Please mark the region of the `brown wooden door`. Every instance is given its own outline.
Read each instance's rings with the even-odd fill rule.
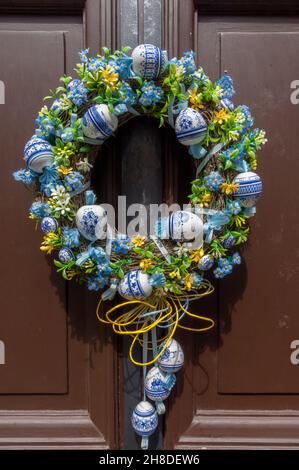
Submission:
[[[255,125],[266,129],[269,141],[260,155],[258,171],[264,182],[264,194],[257,207],[257,214],[251,225],[252,231],[250,239],[243,253],[243,263],[229,279],[220,282],[215,297],[205,304],[198,303],[197,308],[217,318],[218,327],[206,335],[184,335],[181,339],[185,350],[187,363],[173,396],[166,421],[165,448],[236,448],[279,447],[284,448],[299,447],[299,381],[298,366],[289,358],[299,334],[299,320],[297,303],[299,279],[298,260],[298,237],[299,233],[298,212],[298,181],[299,169],[297,145],[299,107],[290,102],[291,82],[299,77],[298,51],[299,47],[299,17],[296,2],[257,2],[197,1],[198,11],[194,16],[194,46],[198,54],[198,61],[215,80],[226,70],[233,76],[237,91],[235,103],[249,105],[255,117]]]
[[[55,272],[50,261],[38,251],[41,235],[26,215],[33,199],[11,176],[12,171],[21,166],[24,144],[34,132],[34,120],[49,89],[56,87],[59,76],[71,73],[77,59],[77,53],[86,43],[95,50],[100,48],[100,2],[96,1],[59,1],[44,1],[0,2],[0,80],[5,84],[5,104],[0,104],[1,203],[1,299],[0,339],[2,352],[0,370],[0,446],[17,448],[26,447],[117,448],[117,414],[116,359],[111,337],[106,329],[100,328],[95,319],[96,298],[86,294],[85,290],[76,286],[66,285]],[[104,40],[105,32],[101,31]]]

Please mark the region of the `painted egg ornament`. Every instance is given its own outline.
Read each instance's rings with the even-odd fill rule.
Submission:
[[[184,364],[184,353],[180,345],[176,340],[172,338],[163,353],[158,360],[158,365],[161,370],[166,373],[170,374],[178,372],[182,368]],[[162,350],[163,345],[162,343],[161,348]]]
[[[182,144],[187,146],[194,145],[202,141],[206,135],[207,129],[207,125],[203,116],[199,112],[192,108],[186,108],[180,112],[176,120],[175,125],[175,129],[176,135],[178,139]]]
[[[118,289],[119,294],[124,298],[128,300],[139,299],[144,299],[150,296],[152,292],[153,288],[151,284],[149,275],[145,273],[140,270],[135,270],[128,272],[119,284]]]
[[[24,150],[24,158],[28,167],[33,171],[37,173],[41,174],[46,166],[51,166],[54,160],[54,157],[51,145],[50,146],[49,142],[39,137],[33,136],[27,143]]]
[[[117,128],[118,124],[118,120],[115,115],[111,114],[106,104],[98,104],[90,107],[86,112],[83,117],[83,121],[82,126],[84,135],[86,138],[85,140],[89,143],[97,145],[107,138],[111,136]]]
[[[198,264],[198,268],[203,271],[207,271],[208,270],[213,266],[214,262],[213,258],[209,255],[204,255],[200,260]]]
[[[156,234],[159,238],[164,239],[170,239],[181,241],[190,241],[195,239],[199,242],[202,242],[203,236],[203,221],[198,215],[191,212],[185,211],[175,211],[170,216],[163,218],[159,219],[156,224]]]
[[[55,232],[58,228],[58,223],[56,219],[52,217],[44,217],[41,222],[41,230],[45,233]]]
[[[70,261],[74,259],[75,259],[74,252],[73,254],[72,250],[67,247],[62,247],[59,252],[58,254],[58,258],[61,263],[66,264]]]
[[[106,210],[102,206],[98,205],[87,205],[79,208],[76,214],[76,225],[78,229],[82,236],[88,240],[93,241],[97,240],[96,232],[96,228],[98,223],[104,218],[106,218]]]
[[[262,192],[262,181],[260,177],[256,173],[252,172],[241,172],[234,178],[233,183],[238,184],[238,189],[234,194],[234,198],[238,201],[241,206],[248,208],[254,207]]]
[[[146,437],[152,435],[155,431],[158,425],[158,415],[155,408],[150,402],[146,401],[141,401],[135,408],[132,414],[131,420],[133,428],[136,433],[137,434],[142,437]]]
[[[148,398],[154,401],[162,401],[166,400],[169,396],[171,391],[165,386],[166,374],[156,366],[153,366],[148,372],[146,376],[144,385],[146,394]]]
[[[165,70],[168,59],[167,55],[167,51],[162,50],[158,47],[150,44],[143,44],[137,46],[132,52],[132,61],[133,59],[132,67],[135,74],[140,76],[145,79],[152,80],[158,78]]]

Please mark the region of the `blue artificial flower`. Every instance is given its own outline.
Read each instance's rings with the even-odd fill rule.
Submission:
[[[226,210],[229,215],[236,215],[241,211],[241,207],[238,201],[228,201],[227,203]]]
[[[154,105],[158,103],[163,99],[164,93],[162,88],[158,86],[152,81],[145,81],[143,86],[141,90],[142,94],[140,98],[139,97],[139,102],[144,106],[150,106]]]
[[[41,113],[35,121],[35,123],[38,127],[38,128],[35,132],[36,135],[41,138],[49,139],[51,135],[55,135],[56,130],[55,128],[55,124],[53,120]]]
[[[101,67],[105,68],[107,64],[102,59],[96,58],[91,58],[88,63],[87,68],[89,72],[95,72],[99,71]]]
[[[228,275],[232,273],[233,269],[233,267],[229,260],[226,258],[220,258],[218,261],[216,269],[215,268],[213,272],[215,276],[215,277],[219,279],[223,278]]]
[[[238,107],[240,111],[243,115],[245,119],[244,123],[242,123],[242,132],[244,133],[248,131],[252,126],[254,122],[254,120],[251,114],[249,107],[245,105],[242,105]]]
[[[228,249],[235,245],[236,241],[236,237],[232,236],[234,235],[229,235],[223,240],[223,244],[224,248]]]
[[[222,78],[216,81],[216,85],[220,86],[223,92],[222,94],[222,98],[225,98],[230,99],[234,96],[235,92],[234,86],[233,85],[233,81],[231,77],[231,76],[226,73],[225,73]]]
[[[31,216],[32,215],[35,218],[40,219],[51,215],[51,208],[49,204],[44,203],[40,201],[37,201],[32,204],[29,211]]]
[[[62,237],[63,245],[67,247],[68,248],[72,248],[79,247],[80,245],[80,234],[78,230],[76,229],[71,228],[67,227],[64,227],[62,233]]]
[[[220,186],[223,184],[224,180],[220,173],[218,171],[214,171],[209,174],[210,175],[205,176],[204,181],[205,184],[207,188],[211,191],[218,191]]]
[[[48,167],[46,167],[43,169],[43,173],[39,178],[41,185],[46,185],[50,183],[57,184],[60,178],[57,166],[55,164]]]
[[[127,236],[118,236],[118,238],[112,241],[112,250],[117,254],[127,254],[132,246],[132,243],[129,237]]]
[[[69,84],[67,88],[68,90],[68,98],[78,107],[79,107],[87,103],[88,99],[88,90],[87,88],[81,80],[75,79],[77,80],[72,80]]]
[[[109,277],[112,271],[110,267],[108,262],[106,261],[101,263],[97,265],[97,272],[88,278],[87,281],[88,289],[98,291],[99,289],[103,289],[106,285],[109,285]]]
[[[125,82],[123,82],[118,90],[120,94],[120,103],[122,103],[128,106],[132,106],[136,104],[137,102],[137,97],[135,93],[131,87]]]
[[[118,74],[120,80],[124,80],[131,76],[131,69],[132,59],[128,57],[119,57],[115,60],[111,61],[110,60],[108,65],[112,68],[114,72]]]
[[[71,192],[74,191],[79,191],[83,189],[84,183],[84,176],[80,173],[75,171],[70,173],[65,177],[64,181],[64,185],[67,191]]]
[[[52,195],[52,191],[55,190],[57,185],[55,183],[51,182],[44,185],[42,183],[40,186],[40,190],[46,195],[44,196],[50,197]]]
[[[238,265],[241,264],[241,257],[238,252],[236,252],[232,255],[231,259],[231,263],[234,265]]]
[[[16,181],[19,181],[27,185],[29,185],[36,181],[36,180],[39,175],[39,174],[35,172],[28,168],[29,169],[21,169],[13,173],[13,176]]]
[[[81,60],[83,63],[87,63],[88,62],[88,58],[89,48],[86,49],[79,52],[79,56]]]
[[[180,60],[180,65],[183,65],[184,71],[184,72],[186,75],[190,75],[196,71],[195,55],[194,51],[190,50],[192,51],[185,52],[183,57]]]

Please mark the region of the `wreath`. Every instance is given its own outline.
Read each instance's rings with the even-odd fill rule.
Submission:
[[[209,269],[216,279],[229,275],[242,260],[235,248],[247,241],[249,230],[248,221],[255,213],[255,204],[262,191],[262,182],[257,173],[257,152],[266,141],[264,130],[253,128],[253,118],[247,105],[234,106],[232,99],[235,92],[232,79],[227,73],[214,83],[209,79],[202,68],[196,68],[195,54],[191,51],[185,53],[182,58],[168,60],[166,52],[155,46],[146,44],[134,49],[131,56],[127,55],[129,47],[113,53],[107,48],[103,48],[103,54],[90,58],[88,49],[79,52],[80,62],[75,68],[78,78],[63,75],[60,79],[61,85],[46,98],[54,100],[51,107],[43,106],[37,117],[35,134],[25,146],[24,155],[26,167],[15,172],[13,178],[23,183],[33,194],[35,199],[29,211],[29,217],[39,225],[44,234],[40,249],[47,254],[55,253],[54,264],[64,279],[86,283],[89,290],[103,290],[97,311],[99,321],[111,324],[116,333],[133,336],[130,355],[133,362],[143,366],[154,365],[144,377],[144,399],[136,406],[132,418],[133,427],[142,438],[142,447],[146,449],[148,437],[156,429],[158,422],[157,413],[164,413],[163,401],[167,398],[175,382],[174,374],[183,366],[184,358],[182,348],[173,336],[177,328],[201,331],[210,329],[214,324],[212,319],[190,312],[189,305],[193,301],[211,293],[214,287],[204,276]],[[174,128],[178,141],[188,147],[195,164],[195,172],[188,201],[190,205],[187,210],[176,211],[156,220],[155,233],[149,237],[120,234],[109,226],[105,209],[96,202],[96,197],[90,185],[91,174],[99,146],[112,136],[119,126],[138,114],[157,117],[160,126],[167,124]],[[113,299],[117,291],[124,300],[108,309],[103,308],[105,302]],[[133,355],[134,346],[139,343],[144,351],[141,363]],[[196,329],[185,322],[189,316],[202,323]],[[195,249],[190,247],[190,241],[196,238],[200,241]],[[104,227],[105,239],[99,236]],[[155,408],[145,397],[155,402]]]

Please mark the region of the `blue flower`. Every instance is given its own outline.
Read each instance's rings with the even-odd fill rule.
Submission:
[[[82,189],[83,189],[84,181],[84,176],[78,172],[71,172],[65,177],[64,181],[64,185],[67,191],[71,192],[72,191],[78,191]]]
[[[150,106],[154,105],[158,103],[163,99],[164,93],[162,88],[158,86],[152,81],[145,81],[143,86],[141,90],[142,91],[142,95],[139,99],[140,103],[144,106]]]
[[[83,63],[87,63],[88,62],[88,58],[89,48],[86,49],[79,52],[79,56],[81,60]]]
[[[50,205],[47,204],[40,201],[36,202],[34,202],[31,206],[30,211],[29,209],[30,215],[31,215],[35,218],[36,218],[40,219],[45,217],[51,215],[51,209]]]
[[[127,254],[132,246],[132,244],[129,237],[125,236],[119,236],[118,238],[112,241],[112,250],[117,254]]]
[[[87,67],[89,72],[94,72],[99,71],[101,67],[106,67],[106,63],[102,60],[98,58],[91,58],[88,63]]]
[[[136,104],[137,102],[137,97],[132,88],[125,82],[124,81],[121,85],[120,89],[119,87],[120,99],[120,103],[122,103],[128,106],[132,106]]]
[[[212,172],[204,178],[204,182],[207,188],[211,191],[218,191],[220,186],[223,184],[224,180],[221,175],[218,171],[214,171]]]
[[[238,107],[240,111],[243,115],[245,119],[244,123],[242,123],[242,132],[244,133],[248,131],[252,126],[254,122],[254,120],[251,114],[249,107],[245,105],[242,105]]]
[[[236,252],[232,255],[231,259],[231,263],[234,265],[238,265],[241,264],[241,257],[238,252]]]
[[[47,197],[50,197],[52,195],[52,191],[55,190],[56,186],[56,184],[52,182],[46,184],[45,185],[41,184],[40,189]]]
[[[56,131],[55,126],[55,124],[53,120],[41,113],[35,121],[35,123],[38,127],[38,128],[35,132],[36,135],[41,138],[49,139],[51,135],[54,135]]]
[[[81,80],[75,79],[77,80],[72,80],[69,84],[67,88],[68,90],[68,98],[78,107],[79,107],[87,103],[88,99],[88,90],[87,88]]]
[[[236,237],[232,236],[234,235],[229,235],[223,240],[223,244],[224,248],[228,249],[235,245],[236,241]]]
[[[109,61],[109,65],[112,67],[115,73],[118,73],[120,80],[124,80],[131,76],[131,69],[132,59],[128,57],[124,57],[122,58],[117,58],[117,59],[113,61]]]
[[[99,289],[103,289],[106,285],[109,285],[109,277],[112,271],[107,261],[106,261],[97,265],[97,269],[96,274],[91,275],[93,276],[88,277],[87,281],[88,289],[98,291]]]
[[[222,98],[224,98],[231,99],[235,93],[235,90],[233,85],[233,81],[231,77],[231,76],[226,73],[225,73],[223,77],[217,81],[216,80],[216,85],[220,86],[223,92],[222,94]]]
[[[213,272],[216,278],[220,279],[232,273],[233,269],[233,267],[229,260],[226,258],[220,258],[218,261],[217,267]]]
[[[43,173],[39,178],[41,185],[46,185],[50,183],[57,184],[59,177],[58,169],[56,165],[52,165],[48,167],[46,167],[44,168]]]
[[[38,173],[35,172],[30,169],[21,169],[13,173],[13,176],[16,181],[19,181],[27,185],[29,185],[36,181],[37,177],[39,176]]]
[[[80,245],[80,234],[78,230],[67,227],[63,227],[62,237],[63,245],[69,248],[73,248],[81,246]]]
[[[184,71],[184,72],[186,75],[190,75],[196,71],[195,54],[192,50],[191,51],[185,52],[183,57],[180,60],[180,65],[183,65]]]
[[[226,209],[229,215],[236,215],[241,211],[241,207],[238,201],[228,201],[227,204]]]

